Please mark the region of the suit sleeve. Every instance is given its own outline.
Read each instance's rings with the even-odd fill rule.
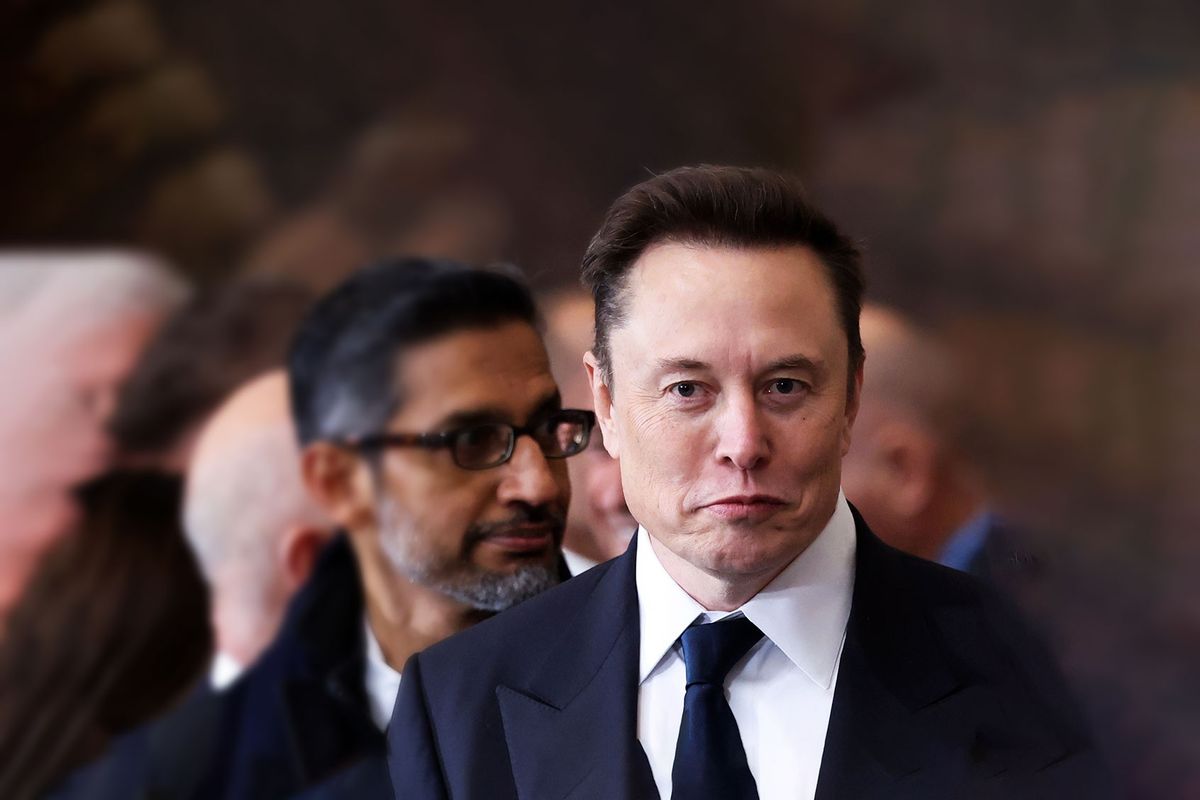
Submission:
[[[435,737],[428,712],[418,656],[414,655],[407,663],[402,673],[401,686],[388,729],[388,768],[396,800],[450,800]]]

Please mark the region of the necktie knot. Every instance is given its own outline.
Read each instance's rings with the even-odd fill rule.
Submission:
[[[764,635],[748,618],[742,616],[716,622],[690,626],[681,636],[688,685],[698,684],[710,684],[722,686],[729,672]]]

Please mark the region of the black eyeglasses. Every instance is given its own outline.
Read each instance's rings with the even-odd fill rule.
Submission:
[[[567,458],[585,450],[596,421],[594,413],[586,410],[564,409],[550,413],[529,425],[520,427],[504,423],[482,423],[448,431],[418,434],[388,433],[372,434],[348,441],[348,445],[365,449],[377,449],[389,447],[421,447],[429,449],[450,448],[454,463],[465,470],[480,470],[495,467],[505,463],[513,456],[517,437],[527,434],[533,438],[546,458],[555,459]]]

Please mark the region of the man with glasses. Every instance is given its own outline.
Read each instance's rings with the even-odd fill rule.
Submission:
[[[205,788],[205,795],[260,800],[310,790],[312,797],[389,796],[383,738],[405,662],[413,653],[561,582],[566,576],[560,551],[570,493],[565,459],[585,450],[594,421],[592,411],[563,409],[537,327],[537,314],[528,290],[511,276],[443,261],[411,259],[386,263],[360,271],[318,303],[299,329],[290,355],[289,376],[293,415],[303,452],[301,470],[308,492],[344,532],[323,554],[308,584],[292,603],[278,639],[237,686],[229,741]]]

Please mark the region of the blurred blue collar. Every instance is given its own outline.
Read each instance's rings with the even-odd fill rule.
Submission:
[[[966,572],[971,562],[982,548],[995,521],[995,516],[990,510],[985,510],[964,523],[948,540],[942,550],[938,562],[945,566]]]

